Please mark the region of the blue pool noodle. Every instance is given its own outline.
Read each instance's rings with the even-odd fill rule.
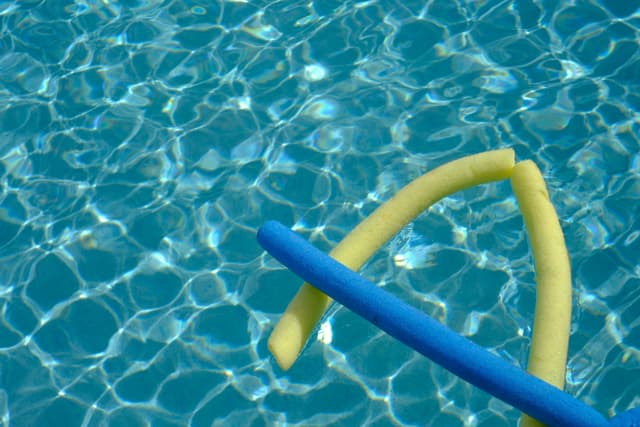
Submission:
[[[258,230],[258,240],[261,246],[283,264],[306,281],[389,334],[461,378],[551,427],[640,427],[640,408],[625,412],[609,421],[595,410],[568,394],[529,374],[460,335],[389,293],[369,282],[354,272],[314,247],[288,228],[275,221],[268,221]]]

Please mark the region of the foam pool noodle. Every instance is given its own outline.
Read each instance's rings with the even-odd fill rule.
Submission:
[[[633,410],[623,413],[608,421],[599,413],[589,406],[552,385],[528,373],[497,355],[483,348],[420,311],[384,289],[368,281],[358,274],[311,245],[303,238],[277,222],[267,221],[258,232],[258,242],[273,256],[292,271],[333,297],[338,302],[421,354],[463,379],[552,427],[640,427],[640,411]]]

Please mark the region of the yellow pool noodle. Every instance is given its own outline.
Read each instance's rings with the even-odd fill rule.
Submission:
[[[354,229],[330,252],[330,256],[354,270],[358,270],[376,251],[403,227],[431,205],[444,197],[464,189],[480,184],[509,178],[515,163],[513,149],[502,149],[471,155],[449,162],[419,177],[401,189],[389,200],[380,206]],[[289,369],[295,361],[317,322],[332,301],[329,297],[308,284],[304,283],[276,325],[268,341],[268,348],[283,371]]]
[[[544,180],[537,166],[531,161],[523,161],[515,165],[511,178],[511,185],[521,211],[533,254],[536,278],[536,294],[535,313],[527,371],[533,375],[561,389],[564,389],[566,364],[570,326],[572,297],[570,263],[562,231],[554,208],[550,201]],[[539,427],[544,425],[523,413],[520,427]]]

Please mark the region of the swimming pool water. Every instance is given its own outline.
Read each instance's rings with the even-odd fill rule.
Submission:
[[[284,374],[269,356],[265,339],[301,282],[262,252],[254,237],[258,226],[271,218],[294,227],[322,250],[329,250],[356,224],[411,179],[451,159],[490,149],[513,146],[519,160],[533,159],[542,170],[564,230],[573,269],[574,301],[566,390],[607,416],[640,405],[640,92],[639,11],[635,2],[602,1],[257,1],[30,0],[0,2],[0,299],[0,426],[267,426],[284,425],[405,426],[516,426],[519,412],[451,376],[342,308],[335,306],[294,367]],[[405,229],[364,267],[362,274],[513,363],[525,366],[535,295],[533,268],[523,225],[507,182],[471,189],[443,200]]]

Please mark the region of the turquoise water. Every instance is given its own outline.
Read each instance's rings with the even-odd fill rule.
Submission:
[[[342,308],[334,307],[292,370],[282,373],[265,349],[268,335],[300,282],[262,252],[254,239],[258,225],[272,218],[294,227],[325,251],[409,180],[453,158],[490,149],[513,147],[519,159],[533,159],[542,170],[565,233],[573,269],[575,294],[566,390],[608,416],[640,404],[640,89],[639,14],[633,1],[345,1],[0,1],[0,301],[0,424],[4,426],[272,426],[277,425],[410,426],[516,426],[519,412],[454,378]],[[510,186],[504,182],[471,189],[441,201],[394,238],[364,268],[362,273],[518,366],[526,361],[535,292],[530,252]]]

